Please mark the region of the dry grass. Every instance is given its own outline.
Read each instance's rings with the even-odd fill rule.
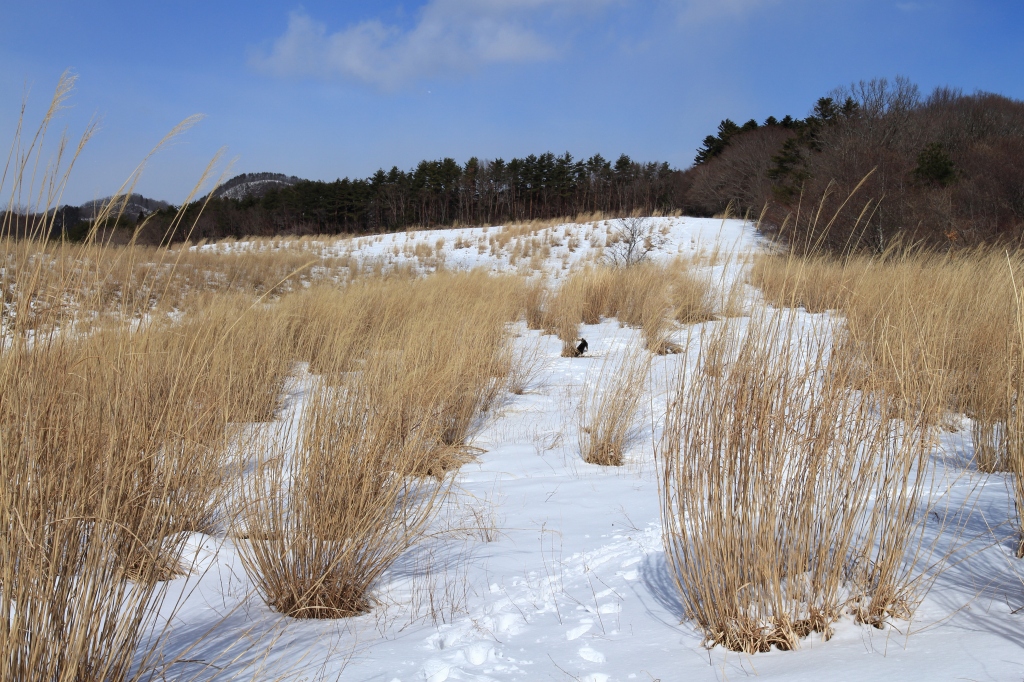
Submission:
[[[226,448],[243,435],[232,428],[232,421],[265,418],[271,414],[288,361],[267,353],[280,336],[278,321],[241,294],[215,300],[195,298],[185,319],[178,322],[164,314],[175,276],[173,252],[100,244],[102,220],[82,245],[46,243],[50,217],[71,167],[58,161],[45,172],[33,170],[52,116],[62,107],[72,82],[63,78],[46,121],[26,149],[17,136],[4,180],[13,206],[22,195],[41,198],[21,216],[6,210],[0,235],[2,318],[0,329],[0,565],[0,678],[15,680],[125,680],[145,675],[157,661],[139,647],[161,607],[167,578],[177,574],[187,532],[207,529],[221,494]],[[102,213],[112,221],[123,202],[116,197]],[[132,192],[134,179],[123,188],[122,198]],[[148,644],[159,648],[159,635]]]
[[[350,267],[331,255],[319,256],[302,241],[272,249],[254,243],[232,250],[201,250],[182,245],[167,249],[140,246],[116,247],[90,241],[84,243],[6,238],[3,249],[0,282],[0,332],[6,335],[45,332],[72,327],[82,332],[100,322],[184,309],[194,305],[192,299],[218,293],[237,293],[253,296],[278,295],[316,282],[342,283],[352,276]]]
[[[480,272],[414,277],[414,268],[354,258],[353,249],[381,240],[254,240],[241,249],[230,243],[157,249],[103,243],[103,219],[81,245],[44,241],[65,177],[59,162],[41,189],[30,185],[49,116],[35,142],[16,141],[2,190],[14,206],[22,195],[43,197],[28,217],[4,212],[0,239],[0,679],[51,682],[119,681],[142,677],[156,665],[160,636],[142,645],[180,563],[188,532],[215,532],[215,512],[224,506],[229,454],[252,453],[257,466],[241,485],[244,565],[271,608],[297,618],[337,618],[362,613],[374,605],[374,586],[401,553],[420,540],[451,485],[449,473],[472,456],[472,430],[505,393],[525,390],[541,356],[511,344],[510,327],[526,313],[527,325],[555,331],[571,355],[581,326],[612,316],[641,330],[648,351],[670,353],[673,326],[712,319],[709,284],[679,266],[576,270],[555,293],[517,277],[493,277]],[[687,610],[712,641],[744,652],[793,647],[812,630],[824,633],[845,609],[872,625],[908,615],[915,604],[915,555],[930,433],[946,408],[961,409],[975,420],[977,462],[982,469],[1012,468],[1019,508],[1024,508],[1024,418],[1019,408],[1024,332],[1020,258],[978,253],[955,258],[913,257],[817,262],[804,271],[790,259],[761,260],[752,275],[771,301],[842,310],[844,327],[803,331],[785,314],[757,318],[743,334],[734,322],[707,333],[701,362],[676,387],[662,446],[665,543]],[[589,382],[581,403],[579,449],[590,463],[621,464],[652,357],[638,348],[601,373],[612,378],[603,388]],[[490,247],[533,260],[580,236],[549,221],[505,228],[491,235]],[[297,359],[313,374],[303,411],[291,427],[263,426],[264,440],[250,440],[251,422],[274,420],[283,383]],[[421,269],[443,269],[439,243],[408,248]],[[61,107],[70,85],[62,80],[50,115]],[[120,200],[113,200],[105,217],[116,221]]]
[[[396,379],[381,366],[337,386],[321,383],[311,393],[303,410],[294,449],[288,438],[276,439],[243,489],[244,511],[242,517],[249,539],[239,545],[242,562],[269,606],[294,618],[336,618],[356,615],[371,609],[370,587],[401,554],[420,538],[444,490],[434,479],[409,477],[407,472],[431,454],[434,436],[427,424],[416,424],[402,434],[395,431],[394,424],[403,418],[390,392]]]
[[[993,431],[1001,431],[1013,405],[1009,389],[1014,380],[1013,360],[1016,325],[1014,282],[1024,271],[1022,255],[982,249],[974,252],[940,255],[921,253],[888,258],[859,257],[842,261],[813,258],[804,273],[802,259],[779,257],[761,259],[756,266],[754,279],[771,302],[783,305],[803,305],[814,300],[816,311],[831,308],[843,314],[852,339],[861,345],[850,351],[861,354],[875,378],[884,377],[892,396],[915,396],[901,383],[909,379],[901,370],[908,367],[915,376],[923,373],[920,363],[926,361],[946,375],[944,383],[948,390],[945,407],[968,415],[977,422],[979,464],[984,471],[999,468],[1005,452],[1002,437],[993,437]]]
[[[854,282],[859,279],[856,267],[836,267],[836,261],[826,257],[791,258],[786,256],[763,256],[756,259],[750,273],[750,281],[762,290],[767,300],[774,305],[792,307],[802,307],[812,314],[839,308],[849,299]]]
[[[709,281],[692,273],[681,260],[666,266],[648,263],[624,268],[586,266],[573,271],[557,291],[549,296],[545,317],[545,329],[563,340],[563,356],[572,357],[580,324],[596,324],[604,317],[615,317],[622,324],[638,328],[642,331],[647,349],[661,355],[678,352],[678,346],[669,340],[674,329],[673,320],[687,325],[713,319]]]
[[[527,328],[531,330],[539,330],[544,328],[545,310],[545,306],[547,298],[547,288],[542,280],[535,280],[528,285],[524,291],[524,297],[525,317]]]
[[[561,357],[575,357],[580,325],[584,319],[592,319],[587,317],[585,292],[588,281],[585,277],[578,276],[574,277],[570,276],[553,295],[549,295],[544,313],[544,328],[546,332],[556,335],[562,343]]]
[[[688,616],[703,630],[707,643],[749,653],[798,647],[801,638],[818,631],[827,640],[834,622],[847,610],[863,622],[879,625],[891,617],[907,617],[915,602],[917,508],[923,493],[929,432],[923,416],[850,390],[849,379],[858,370],[850,355],[830,352],[829,339],[840,329],[799,327],[794,315],[783,312],[754,317],[746,329],[731,321],[702,337],[702,355],[695,369],[681,372],[668,412],[662,447],[662,496],[667,554]]]
[[[599,376],[607,377],[603,386],[594,378],[588,378],[580,395],[578,443],[582,457],[588,463],[609,466],[619,466],[623,464],[625,450],[632,432],[635,427],[643,396],[647,388],[647,382],[650,366],[650,356],[636,348],[625,352],[614,364],[606,359],[601,365]]]
[[[1016,285],[1024,273],[1024,254],[986,249],[945,254],[895,253],[877,257],[854,257],[849,259],[762,257],[753,270],[753,282],[761,286],[768,300],[777,304],[809,306],[815,310],[834,308],[845,317],[849,340],[844,350],[860,359],[862,375],[891,398],[941,419],[944,410],[971,417],[975,465],[983,472],[1010,470],[1018,482],[1024,470],[1023,440],[1018,406],[1021,394],[1022,350],[1021,328]],[[1016,482],[1018,510],[1024,508],[1024,492]],[[863,381],[860,376],[852,378],[856,385]]]
[[[547,361],[538,342],[531,342],[510,350],[511,360],[508,376],[508,391],[514,395],[523,395],[537,382],[538,378],[547,366]]]
[[[256,538],[271,539],[249,553],[249,565],[273,608],[301,617],[350,614],[368,606],[367,587],[417,535],[417,519],[426,519],[445,489],[439,482],[470,455],[466,442],[477,417],[505,391],[518,361],[509,342],[509,324],[523,312],[522,281],[477,273],[436,275],[414,285],[403,273],[354,283],[341,290],[317,285],[272,301],[273,285],[257,300],[249,287],[186,296],[172,316],[162,301],[167,280],[139,278],[147,306],[109,305],[102,298],[101,271],[54,281],[79,295],[69,317],[56,305],[32,319],[17,312],[32,309],[41,287],[15,285],[8,300],[13,310],[0,358],[0,462],[0,517],[8,530],[0,549],[5,614],[0,639],[7,679],[126,680],[132,665],[142,675],[149,655],[137,647],[158,610],[165,580],[176,573],[187,532],[212,530],[214,511],[222,503],[228,453],[252,447],[239,425],[273,419],[283,383],[295,359],[304,359],[323,377],[298,428],[300,449],[289,461],[275,458],[290,447],[289,435],[264,443],[256,488],[248,487],[247,521]],[[79,253],[96,254],[98,262],[144,261],[152,255],[142,248],[87,245]],[[301,534],[313,524],[334,542]],[[288,518],[272,516],[287,493]],[[343,556],[344,561],[324,569],[323,556]],[[29,242],[6,242],[30,255]],[[399,505],[401,519],[387,516]],[[298,567],[298,555],[313,562]],[[173,263],[171,252],[156,254]]]
[[[454,274],[442,273],[418,280],[391,278],[358,281],[342,289],[317,288],[283,299],[281,305],[293,313],[299,357],[309,361],[311,372],[338,379],[385,356],[405,365],[395,368],[408,376],[406,392],[403,398],[409,409],[433,414],[447,425],[438,435],[440,446],[463,447],[472,421],[481,410],[486,410],[503,391],[515,357],[508,342],[508,325],[522,314],[525,290],[523,281],[515,277],[493,277],[480,272]]]
[[[219,479],[219,458],[224,437],[215,431],[216,420],[190,402],[188,367],[169,367],[150,352],[161,345],[159,337],[142,340],[113,332],[94,337],[89,343],[50,343],[25,352],[7,351],[0,362],[0,411],[2,479],[0,483],[0,511],[5,530],[0,551],[0,584],[3,590],[0,648],[8,679],[126,679],[142,631],[151,618],[150,602],[161,594],[160,582],[175,571],[184,531],[206,517],[212,485]]]
[[[280,305],[294,315],[297,347],[319,376],[298,422],[295,451],[289,433],[273,438],[244,489],[243,522],[250,541],[241,548],[247,570],[271,608],[297,618],[339,618],[362,613],[372,606],[371,588],[387,568],[421,536],[447,489],[446,476],[470,457],[467,440],[475,420],[503,392],[515,361],[507,327],[522,313],[521,281],[478,273],[438,274],[416,281],[393,279],[363,281],[340,290],[313,289],[284,299]]]
[[[1012,473],[1011,488],[1017,512],[1017,532],[1018,536],[1016,554],[1017,558],[1024,558],[1024,411],[1020,403],[1020,397],[1024,395],[1024,295],[1017,280],[1014,279],[1015,332],[1011,344],[1010,380],[1007,389],[1010,404],[1009,417],[1006,422],[1007,444],[1007,466]]]
[[[124,679],[135,658],[135,649],[164,592],[160,582],[176,574],[186,532],[208,531],[222,494],[227,446],[243,436],[232,424],[270,418],[288,367],[287,336],[275,312],[252,308],[252,301],[230,297],[200,306],[181,323],[154,319],[141,327],[129,319],[86,335],[55,334],[35,337],[31,345],[15,336],[0,356],[0,461],[3,467],[0,500],[5,533],[0,552],[0,581],[4,594],[0,647],[14,679]]]
[[[708,278],[697,275],[684,266],[683,261],[677,261],[668,268],[668,275],[670,287],[670,301],[672,318],[682,324],[696,324],[710,321],[715,319],[715,312],[711,296],[711,283]]]

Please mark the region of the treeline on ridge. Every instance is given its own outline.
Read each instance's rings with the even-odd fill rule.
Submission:
[[[1024,102],[989,93],[964,94],[952,88],[939,88],[925,98],[911,81],[897,77],[893,82],[878,79],[841,88],[818,100],[807,119],[769,118],[762,126],[752,120],[741,126],[728,119],[720,124],[717,135],[707,136],[687,176],[686,210],[698,214],[719,213],[731,205],[736,213],[765,214],[762,226],[801,250],[822,247],[835,252],[859,250],[881,251],[896,245],[948,248],[986,243],[1020,244],[1024,231]]]
[[[416,226],[480,225],[604,212],[615,215],[669,211],[681,206],[686,187],[684,174],[665,163],[640,163],[622,154],[614,164],[597,154],[586,160],[575,160],[568,152],[560,156],[546,153],[521,159],[484,161],[474,158],[462,165],[450,158],[420,162],[412,171],[379,170],[370,178],[329,182],[304,180],[243,199],[211,198],[204,208],[201,200],[187,207],[183,225],[195,225],[190,235],[192,240],[280,234],[324,234],[385,232]],[[139,239],[150,244],[162,240],[176,212],[174,207],[149,215]]]
[[[623,155],[613,163],[598,154],[585,160],[549,153],[503,161],[472,158],[463,165],[450,158],[421,162],[412,170],[378,170],[372,177],[321,182],[267,173],[236,177],[212,198],[190,204],[172,240],[277,235],[377,233],[415,227],[492,224],[602,213],[608,216],[678,212],[696,216],[731,214],[762,217],[761,228],[798,248],[882,251],[896,244],[949,248],[985,243],[1019,244],[1024,234],[1024,102],[988,92],[967,95],[956,89],[939,88],[925,98],[907,78],[877,79],[841,88],[818,100],[806,118],[770,117],[762,124],[752,119],[741,125],[727,119],[701,144],[692,167],[680,171],[663,162],[642,163]],[[140,243],[166,243],[177,209],[173,206],[151,212],[127,213],[103,232],[116,241],[126,241],[137,229]],[[90,226],[81,210],[66,206],[56,212],[52,237],[82,238]]]

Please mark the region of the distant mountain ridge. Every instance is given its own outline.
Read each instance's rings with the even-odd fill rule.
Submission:
[[[295,176],[290,176],[278,173],[261,172],[259,173],[245,173],[234,177],[227,181],[213,192],[213,197],[231,199],[240,201],[251,198],[259,198],[271,191],[283,189],[295,185],[303,180]]]
[[[155,211],[161,210],[170,206],[168,202],[145,197],[139,194],[130,195],[122,213],[125,217],[135,218],[140,215],[147,215]],[[93,220],[105,205],[111,201],[111,196],[84,203],[78,207],[80,219]]]
[[[212,194],[212,198],[229,199],[240,201],[251,198],[261,198],[270,191],[284,189],[300,183],[304,179],[279,173],[260,172],[258,173],[243,173],[232,178],[215,189]],[[144,216],[171,206],[169,202],[146,197],[140,194],[131,194],[122,212],[125,217],[137,218],[140,214]],[[77,217],[83,220],[94,220],[103,207],[111,201],[112,197],[99,198],[71,208],[78,208]]]

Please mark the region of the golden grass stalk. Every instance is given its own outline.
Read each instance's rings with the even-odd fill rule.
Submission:
[[[604,317],[616,317],[622,324],[638,328],[642,331],[647,349],[656,354],[677,353],[678,347],[670,341],[673,319],[685,324],[707,321],[713,318],[709,282],[691,273],[680,260],[669,266],[645,263],[626,268],[588,266],[574,270],[558,290],[548,299],[545,330],[556,335],[563,341],[563,357],[573,357],[580,324],[596,324]]]
[[[358,281],[341,290],[319,286],[281,301],[294,320],[295,343],[301,358],[308,359],[311,372],[342,383],[351,372],[362,371],[371,364],[383,362],[404,380],[393,385],[403,409],[393,427],[400,432],[425,417],[434,423],[438,460],[429,472],[441,473],[464,462],[464,447],[478,415],[493,406],[503,392],[517,359],[509,342],[509,324],[521,316],[523,281],[514,277],[494,277],[481,272],[456,274],[440,273],[420,280],[374,279]]]
[[[373,606],[372,587],[388,567],[421,536],[445,490],[443,485],[431,478],[408,476],[432,451],[434,436],[427,423],[412,424],[399,438],[392,426],[403,416],[394,414],[399,407],[391,393],[395,376],[382,367],[373,366],[337,386],[319,382],[306,400],[293,450],[289,433],[279,440],[260,458],[255,472],[243,488],[243,523],[249,538],[238,546],[243,564],[265,600],[275,610],[296,618],[343,618],[365,612]]]
[[[661,450],[663,519],[667,556],[687,614],[704,633],[706,643],[749,653],[798,647],[801,639],[816,631],[827,639],[843,610],[855,604],[861,620],[874,623],[905,614],[898,606],[912,607],[915,583],[915,511],[920,500],[928,438],[920,420],[899,421],[912,413],[892,411],[891,403],[849,390],[849,380],[856,367],[851,355],[830,352],[830,337],[840,330],[821,320],[818,327],[802,327],[793,313],[764,313],[754,317],[745,329],[731,321],[703,334],[702,355],[694,369],[682,369],[667,414]]]
[[[143,631],[151,619],[150,602],[161,594],[160,582],[173,568],[181,548],[179,522],[182,463],[192,464],[197,451],[186,440],[171,441],[166,407],[137,400],[138,383],[148,369],[138,363],[125,367],[125,354],[132,352],[125,339],[109,338],[94,344],[56,344],[26,352],[5,352],[0,363],[0,426],[4,435],[0,441],[0,520],[5,530],[0,539],[0,654],[6,679],[126,679]],[[94,361],[92,353],[102,348],[107,351]],[[193,431],[184,424],[181,433],[187,438]]]
[[[252,328],[239,323],[250,307],[234,301],[218,312],[200,304],[185,325],[149,313],[160,308],[167,288],[154,272],[174,273],[170,251],[112,247],[98,242],[99,229],[93,229],[83,244],[49,243],[54,212],[71,165],[61,170],[62,139],[56,164],[43,171],[35,166],[51,116],[63,106],[71,81],[62,78],[47,118],[26,150],[17,136],[0,190],[11,196],[0,233],[0,285],[4,306],[0,314],[0,526],[0,678],[16,680],[127,680],[142,676],[157,662],[140,644],[155,620],[165,594],[165,580],[176,573],[187,531],[205,528],[219,499],[224,451],[230,438],[229,421],[266,413],[283,371],[276,358],[252,359],[239,353],[266,349]],[[100,212],[115,221],[124,204],[122,192]],[[109,274],[121,271],[124,285],[112,296]],[[159,649],[159,633],[146,646]],[[32,202],[20,212],[23,196]]]
[[[678,261],[667,268],[667,274],[670,286],[670,301],[672,318],[682,324],[696,324],[710,321],[715,319],[715,311],[712,303],[711,284],[708,278],[697,275],[684,266],[683,261]]]
[[[528,341],[511,349],[511,362],[508,377],[508,391],[515,395],[523,395],[534,385],[547,363],[539,343],[535,341]]]
[[[311,366],[321,373],[299,421],[294,453],[290,434],[283,434],[269,447],[243,492],[243,522],[250,541],[241,549],[246,568],[269,605],[278,611],[298,618],[339,618],[357,614],[372,607],[372,586],[400,554],[420,539],[446,489],[445,474],[466,461],[466,440],[475,418],[505,383],[510,367],[508,324],[521,315],[520,280],[492,277],[482,273],[440,274],[417,281],[373,280],[338,291],[311,290],[281,302],[296,317],[297,347],[312,357]]]
[[[938,401],[944,409],[964,413],[972,419],[975,463],[982,472],[998,471],[1007,468],[1011,438],[1008,426],[1017,400],[1014,366],[1016,315],[1013,283],[1024,271],[1024,256],[985,248],[957,253],[939,254],[909,252],[853,257],[841,260],[818,257],[763,256],[753,268],[752,281],[762,288],[768,301],[783,305],[801,305],[815,311],[833,307],[845,317],[851,343],[857,346],[846,350],[859,356],[865,373],[893,399],[918,405],[922,413],[941,416],[932,406],[920,404],[923,399]],[[920,388],[935,385],[940,377],[943,394]]]
[[[587,301],[584,294],[586,287],[585,277],[570,275],[557,291],[548,296],[544,319],[544,328],[546,332],[556,335],[562,343],[561,357],[575,357],[577,344],[579,339],[579,327],[584,318]],[[599,317],[595,321],[599,321]]]
[[[623,464],[625,451],[637,420],[650,369],[650,356],[641,349],[630,349],[623,353],[618,360],[611,362],[606,358],[602,363],[598,376],[606,377],[602,383],[597,377],[588,376],[580,396],[578,423],[578,443],[582,457],[588,463],[609,466],[619,466]]]
[[[547,297],[547,289],[543,281],[534,281],[524,290],[524,296],[525,316],[527,328],[531,330],[539,330],[544,328],[544,310]]]
[[[1009,367],[1010,379],[1007,383],[1007,401],[1009,405],[1009,416],[1006,422],[1007,442],[1007,462],[1011,475],[1011,488],[1015,503],[1017,540],[1016,556],[1024,559],[1024,407],[1021,402],[1024,398],[1024,295],[1015,276],[1012,259],[1007,256],[1007,265],[1012,277],[1011,281],[1014,295],[1014,331],[1011,346],[1011,355]]]

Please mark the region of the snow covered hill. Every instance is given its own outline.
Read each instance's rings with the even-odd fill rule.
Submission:
[[[277,173],[246,173],[232,178],[217,188],[214,192],[214,197],[241,200],[253,197],[261,197],[271,190],[283,189],[300,182],[300,178]]]
[[[145,197],[139,194],[131,194],[124,206],[122,214],[127,217],[134,219],[140,215],[147,215],[154,211],[160,210],[169,206],[168,202]],[[111,197],[107,197],[83,204],[79,207],[82,219],[91,220],[95,218],[97,213],[110,201]]]
[[[998,527],[1012,512],[1001,476],[983,476],[964,465],[971,452],[969,429],[945,433],[934,458],[963,534],[946,533],[937,539],[935,557],[957,544],[971,543],[971,559],[947,567],[911,620],[878,630],[844,618],[829,642],[811,634],[798,651],[777,651],[749,656],[701,646],[702,636],[686,621],[663,551],[654,444],[658,441],[669,382],[681,363],[695,363],[697,351],[654,358],[645,411],[623,467],[602,467],[582,462],[576,442],[579,403],[584,384],[604,381],[610,364],[640,342],[638,331],[607,320],[582,327],[592,352],[581,358],[561,358],[558,339],[519,328],[518,346],[539,358],[543,368],[524,395],[510,395],[479,424],[471,443],[481,454],[459,471],[454,494],[433,535],[390,569],[375,591],[377,606],[371,613],[343,621],[293,621],[274,613],[259,599],[240,564],[234,540],[193,535],[195,565],[189,576],[177,579],[165,610],[175,609],[165,650],[168,680],[217,679],[301,680],[322,679],[399,682],[576,680],[590,682],[763,679],[768,680],[1024,680],[1024,589],[1011,546]],[[530,257],[515,256],[514,242],[496,251],[488,243],[500,227],[398,233],[324,244],[324,248],[382,268],[420,263],[415,245],[429,246],[444,267],[530,271]],[[660,261],[686,256],[724,292],[738,280],[751,255],[766,246],[743,220],[653,218],[664,240],[652,256]],[[550,225],[557,242],[543,256],[542,271],[556,280],[590,258],[611,224]],[[282,423],[299,418],[309,384],[309,377],[297,376],[289,387]],[[241,242],[196,247],[215,251],[250,248]],[[741,283],[745,308],[757,302],[759,293]]]

